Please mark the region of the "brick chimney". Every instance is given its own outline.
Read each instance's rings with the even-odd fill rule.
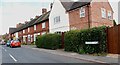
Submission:
[[[29,23],[27,22],[29,21],[25,21],[25,24]]]
[[[17,25],[16,23],[16,28],[18,28],[22,26],[23,24],[22,23],[18,23]]]
[[[47,9],[45,8],[42,9],[42,14],[43,14],[47,13]]]
[[[34,18],[30,18],[31,22],[33,19]]]
[[[39,16],[37,15],[35,16],[36,20]]]

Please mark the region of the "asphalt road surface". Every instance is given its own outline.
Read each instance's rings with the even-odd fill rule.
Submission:
[[[91,62],[83,60],[72,58],[58,55],[46,53],[47,52],[41,52],[37,50],[35,50],[31,48],[23,48],[25,47],[17,48],[11,48],[4,46],[2,46],[2,61],[3,65],[5,63],[94,63],[92,62]],[[102,65],[104,64],[100,64],[98,65]]]

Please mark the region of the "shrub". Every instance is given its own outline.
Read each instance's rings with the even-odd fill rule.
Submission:
[[[65,40],[64,38],[65,42],[65,51],[70,51],[80,53],[99,53],[106,52],[106,35],[105,31],[106,27],[104,26],[100,27],[95,27],[90,29],[80,30],[68,31],[70,32],[65,33]],[[98,44],[85,44],[85,42],[91,42],[92,41],[97,41],[100,43]]]
[[[61,35],[57,34],[45,34],[47,35],[37,36],[37,39],[35,43],[38,48],[52,49],[57,49],[61,47]]]

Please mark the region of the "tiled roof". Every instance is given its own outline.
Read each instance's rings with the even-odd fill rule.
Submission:
[[[89,3],[93,0],[83,0],[85,1],[79,0],[76,2],[69,0],[67,2],[62,0],[60,0],[62,4],[66,10],[67,11],[69,11],[80,7],[84,6],[88,4],[91,4]]]
[[[8,32],[13,33],[14,33],[22,30],[34,25],[44,21],[49,19],[49,17],[50,11],[48,12],[47,13],[40,16],[39,17],[34,19],[27,23],[22,25],[21,27],[17,28],[13,29],[15,30],[11,30]]]
[[[17,28],[9,28],[9,32],[10,34],[15,33],[16,29]]]
[[[44,21],[49,19],[49,17],[50,11],[48,12],[47,13],[40,16],[33,24],[34,25]]]

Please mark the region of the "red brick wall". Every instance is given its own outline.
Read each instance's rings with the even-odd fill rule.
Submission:
[[[69,21],[70,25],[70,29],[74,27],[78,29],[84,29],[88,28],[88,15],[87,11],[88,13],[88,9],[89,8],[85,7],[85,13],[86,11],[85,16],[85,17],[80,18],[80,8],[79,8],[75,10],[70,11],[69,14],[69,19],[70,23]]]
[[[23,41],[23,31],[19,31],[18,34],[19,40],[20,38],[21,44]]]
[[[41,32],[47,32],[48,34],[49,30],[49,21],[46,21],[45,24],[46,27],[42,29],[41,28]],[[41,24],[42,26],[42,23]]]
[[[40,23],[36,25],[36,33],[40,33],[40,32],[42,28],[42,24]]]
[[[47,21],[49,20],[45,21],[46,28],[42,29],[42,23],[40,23],[36,25],[36,29],[35,33],[40,33],[40,34],[45,31],[45,32],[49,32],[49,21]]]
[[[46,28],[42,29],[42,23],[36,24],[36,30],[34,30],[34,26],[29,27],[30,31],[28,33],[28,28],[24,29],[25,31],[25,33],[22,32],[24,31],[21,31],[18,33],[19,37],[22,36],[27,35],[26,40],[27,38],[26,42],[28,43],[28,35],[30,35],[31,36],[32,34],[32,40],[30,39],[31,42],[35,41],[34,40],[34,34],[36,33],[40,33],[41,34],[43,32],[47,32],[48,34],[49,30],[49,20],[48,20],[44,22],[46,23],[45,26],[46,24]],[[21,32],[22,34],[23,35],[20,34]],[[22,40],[23,40],[23,39],[22,38]]]
[[[19,38],[21,36],[23,36],[23,31],[19,31],[18,34]]]
[[[109,3],[107,2],[102,3],[100,2],[93,2],[95,3],[92,2],[89,7],[85,6],[85,17],[81,18],[80,17],[80,8],[67,12],[69,13],[69,19],[70,29],[74,28],[75,27],[77,29],[84,29],[89,28],[88,20],[90,23],[90,27],[96,27],[105,25],[106,26],[113,26],[113,24],[112,20],[110,20],[108,19],[107,15],[108,17],[107,11],[111,11],[112,13],[112,19],[113,17],[113,12],[111,7]],[[103,19],[101,13],[101,8],[105,8],[106,10],[106,16],[107,18]],[[88,17],[88,12],[89,14],[89,20]]]
[[[26,28],[25,31],[25,35],[28,35],[28,28]]]
[[[30,29],[29,34],[32,34],[30,35],[34,34],[34,26],[29,27]]]
[[[109,3],[110,2],[93,2],[91,5],[91,11],[92,23],[92,27],[100,26],[104,25],[109,26],[113,26],[113,21],[108,19],[108,16],[107,18],[108,14],[108,11],[111,11],[112,13],[112,20],[113,18],[113,11]],[[101,9],[101,8],[105,8],[106,10],[106,18],[102,18]]]
[[[30,39],[30,41],[29,42],[33,42],[34,39],[33,38],[34,38],[34,26],[29,27],[29,31],[27,35],[30,35],[30,38],[32,38],[32,40]],[[32,36],[32,37],[31,37]],[[28,40],[27,40],[28,41]]]

